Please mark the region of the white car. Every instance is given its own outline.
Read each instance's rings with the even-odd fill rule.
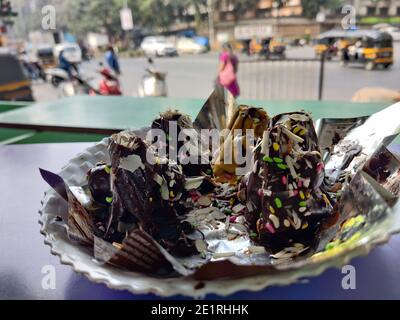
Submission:
[[[177,42],[177,51],[180,53],[187,53],[196,54],[203,53],[207,51],[206,47],[194,41],[193,39],[189,38],[179,38]]]
[[[167,42],[166,38],[161,36],[153,36],[149,37],[146,37],[143,41],[141,45],[141,48],[147,56],[175,56],[177,55],[177,51],[175,46],[171,43]]]
[[[55,46],[53,52],[55,59],[58,59],[60,53],[63,51],[64,56],[69,62],[74,63],[81,63],[82,61],[82,53],[80,48],[78,44],[74,43],[62,43]]]

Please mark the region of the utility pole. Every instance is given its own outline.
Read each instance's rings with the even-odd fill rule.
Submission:
[[[209,38],[210,43],[210,47],[213,48],[214,44],[215,37],[214,22],[214,1],[212,0],[207,0],[207,6],[208,20]]]

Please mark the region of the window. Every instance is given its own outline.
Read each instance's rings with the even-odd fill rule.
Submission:
[[[270,14],[270,10],[269,8],[267,9],[257,9],[256,12],[256,16],[257,18],[261,18],[268,17]]]
[[[389,16],[388,15],[388,7],[383,7],[379,9],[379,15],[383,17]]]
[[[371,6],[368,6],[367,9],[367,16],[371,16],[375,15],[375,7]]]

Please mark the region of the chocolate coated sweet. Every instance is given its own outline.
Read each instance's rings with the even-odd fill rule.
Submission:
[[[321,220],[330,210],[330,204],[328,198],[319,189],[324,177],[324,167],[319,150],[317,138],[311,118],[308,114],[301,112],[295,112],[280,115],[271,119],[270,127],[264,132],[262,140],[255,152],[253,169],[247,180],[247,207],[252,209],[247,212],[246,217],[251,229],[257,234],[256,240],[270,251],[276,252],[300,242],[303,246],[309,246],[313,242]]]

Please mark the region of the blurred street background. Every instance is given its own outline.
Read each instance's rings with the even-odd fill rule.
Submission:
[[[214,88],[214,82],[217,76],[218,53],[211,52],[197,55],[184,55],[177,57],[164,57],[155,59],[156,66],[168,73],[168,95],[172,97],[206,98]],[[340,66],[338,61],[330,61],[326,63],[326,73],[323,96],[323,100],[350,100],[355,91],[364,87],[379,86],[397,90],[400,86],[400,43],[396,43],[394,51],[395,55],[395,62],[391,70],[378,70],[374,72],[366,71],[363,67],[344,68]],[[140,81],[147,63],[146,58],[139,57],[137,58],[122,58],[120,61],[123,72],[120,77],[124,94],[137,96],[137,85]],[[58,92],[50,84],[39,81],[33,85],[35,97],[38,101],[46,101],[57,99]],[[314,58],[314,50],[312,46],[307,46],[300,48],[289,48],[287,53],[288,57],[297,58]],[[86,62],[81,65],[89,73],[94,73],[101,58]],[[274,75],[277,82],[287,79],[285,75],[291,67],[281,64],[280,73]],[[251,85],[256,86],[255,80],[246,75],[239,84],[243,87]],[[301,96],[301,87],[292,86],[289,90],[294,91],[293,93]],[[246,60],[247,56],[241,55],[242,60]],[[285,87],[285,82],[279,84]],[[242,72],[239,65],[239,74]],[[267,73],[266,76],[273,77]]]
[[[154,95],[191,98],[206,98],[214,88],[218,77],[219,59],[224,43],[229,43],[239,61],[237,78],[241,91],[240,97],[264,100],[339,100],[367,101],[373,97],[376,101],[400,100],[399,84],[400,76],[400,0],[196,0],[115,0],[105,1],[17,0],[11,1],[1,0],[0,37],[0,53],[13,55],[19,59],[32,84],[33,98],[39,102],[55,100],[62,97],[81,94],[121,94],[127,96],[145,96]],[[13,70],[4,67],[1,85],[6,89],[22,80],[13,78]],[[25,99],[14,92],[7,92],[0,100],[20,100]],[[145,88],[150,77],[157,78],[156,89],[149,93]],[[369,90],[379,89],[380,94],[359,95],[358,89]],[[115,92],[105,85],[105,92],[101,86],[115,80]],[[3,64],[13,68],[4,59]],[[112,64],[118,63],[118,71]]]

